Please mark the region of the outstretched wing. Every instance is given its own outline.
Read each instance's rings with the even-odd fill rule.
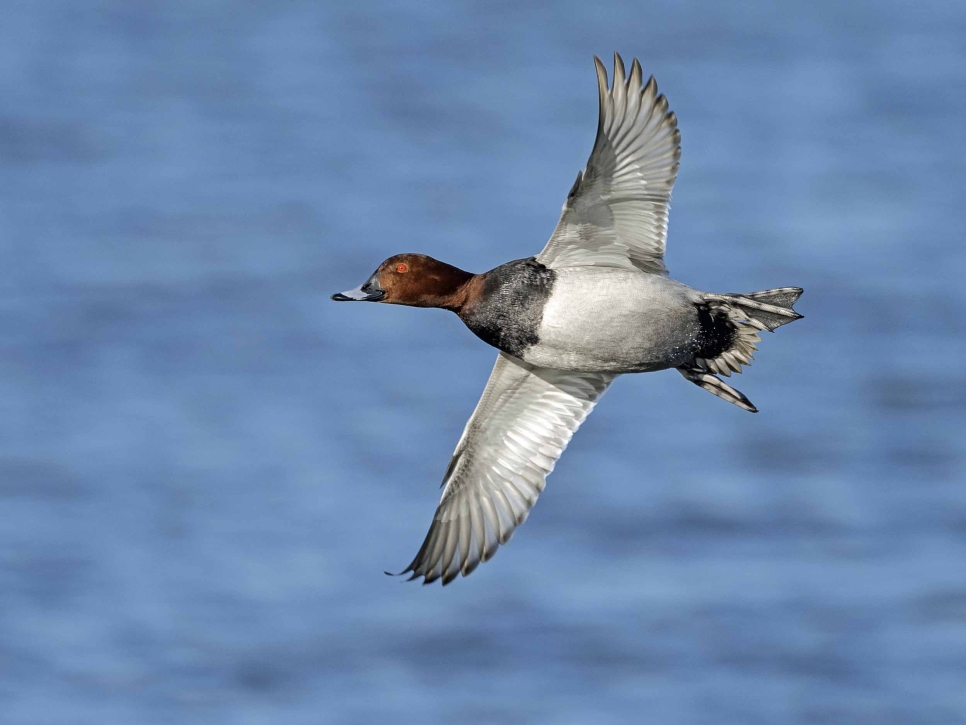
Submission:
[[[679,167],[680,139],[676,118],[663,95],[659,95],[653,75],[643,86],[641,64],[635,59],[627,80],[622,58],[616,53],[613,87],[609,89],[606,71],[600,59],[595,57],[600,99],[599,123],[595,145],[585,169],[578,177],[568,196],[556,229],[537,260],[552,268],[567,266],[606,266],[636,268],[646,272],[667,275],[664,259],[670,196]]]
[[[459,441],[443,480],[444,489],[433,522],[418,554],[402,573],[412,572],[411,579],[422,576],[426,584],[441,578],[444,586],[460,574],[465,576],[496,553],[498,545],[507,543],[516,527],[522,524],[545,485],[545,480],[574,433],[616,375],[600,373],[571,373],[535,367],[501,352],[482,396]]]

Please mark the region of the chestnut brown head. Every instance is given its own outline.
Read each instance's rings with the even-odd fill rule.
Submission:
[[[423,254],[398,254],[384,261],[365,283],[354,289],[332,295],[334,301],[369,301],[423,307],[441,307],[453,310],[461,304],[462,290],[465,284],[474,275]]]

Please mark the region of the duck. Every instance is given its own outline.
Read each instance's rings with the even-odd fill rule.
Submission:
[[[407,253],[390,256],[359,287],[332,295],[332,299],[446,309],[455,313],[476,336],[499,352],[481,398],[464,428],[443,477],[441,498],[424,541],[410,564],[398,574],[446,585],[488,561],[527,518],[570,439],[618,375],[675,369],[689,382],[743,410],[758,412],[748,398],[723,380],[750,364],[762,334],[803,317],[792,308],[804,290],[796,286],[746,293],[706,293],[671,279],[664,262],[671,191],[678,173],[681,148],[677,119],[652,76],[644,83],[641,64],[635,57],[628,75],[622,57],[615,52],[612,83],[600,58],[594,57],[599,97],[598,131],[590,157],[568,193],[557,225],[543,251],[476,275],[423,254]]]

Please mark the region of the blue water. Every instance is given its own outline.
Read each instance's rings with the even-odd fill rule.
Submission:
[[[638,723],[923,725],[966,722],[966,192],[966,5],[960,2],[596,3],[570,1],[553,4],[344,3],[5,3],[0,31],[0,717],[3,724],[306,723]],[[330,303],[328,294],[361,283],[385,256],[419,250],[475,272],[540,251],[592,143],[597,113],[592,57],[617,50],[654,73],[680,119],[684,151],[671,220],[668,263],[675,278],[713,292],[802,285],[805,320],[769,336],[739,386],[763,411],[755,417],[723,403],[669,372],[620,379],[573,441],[527,523],[493,561],[445,589],[401,584],[381,572],[406,565],[426,533],[447,459],[484,385],[494,354],[445,311]]]

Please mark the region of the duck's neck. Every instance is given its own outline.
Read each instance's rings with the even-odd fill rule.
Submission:
[[[459,315],[475,296],[477,289],[482,287],[484,275],[470,273],[455,267],[450,267],[445,278],[440,280],[440,292],[436,297],[436,302],[433,306],[452,311]]]
[[[421,307],[440,308],[450,310],[458,314],[472,297],[472,292],[477,280],[482,275],[476,275],[440,261],[432,259],[427,262],[420,276],[406,276],[399,279],[394,301],[398,304]]]

